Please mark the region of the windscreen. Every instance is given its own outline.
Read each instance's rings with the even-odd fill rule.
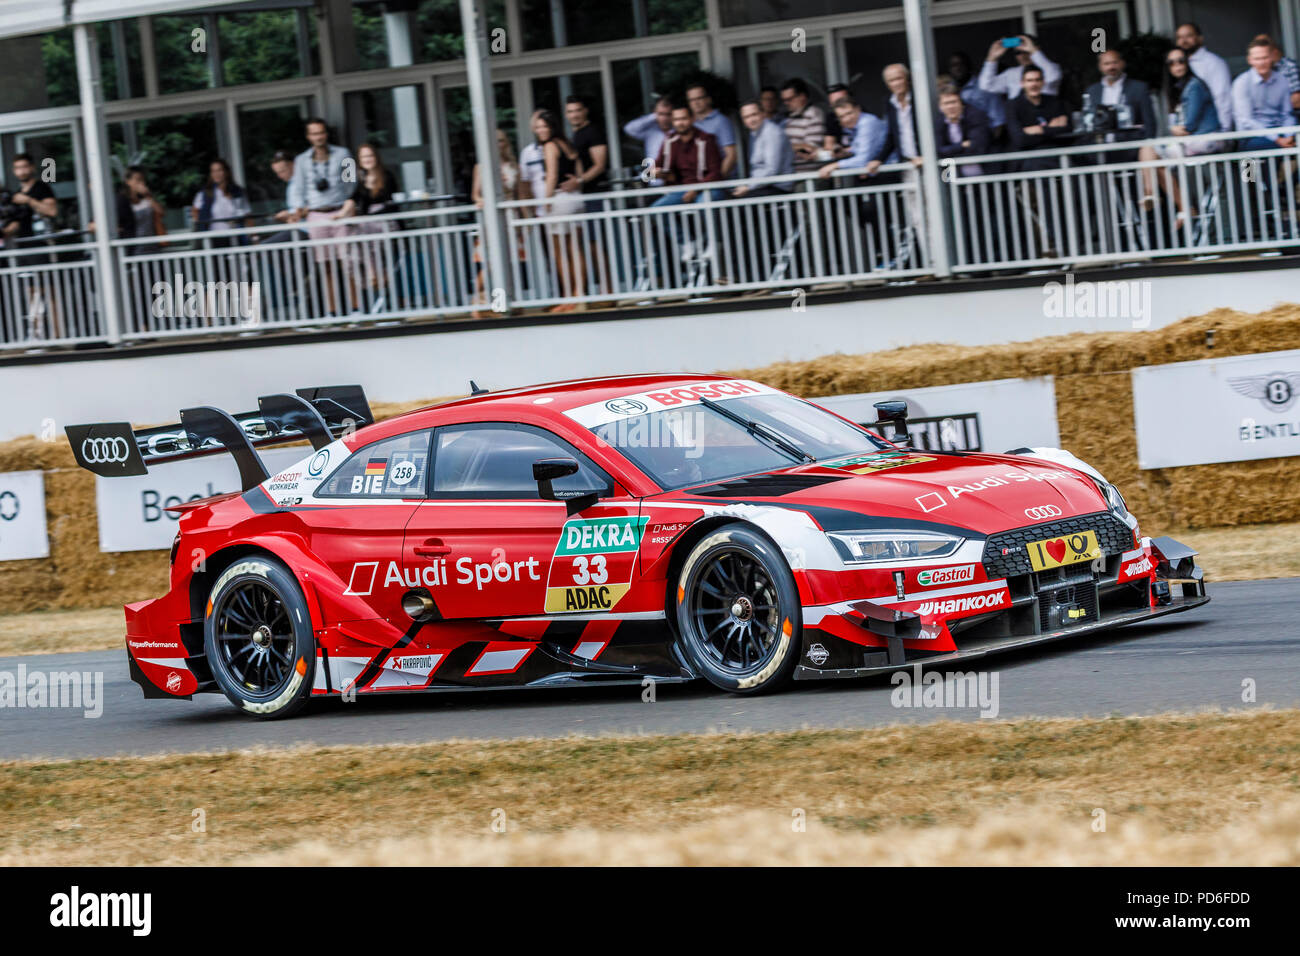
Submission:
[[[871,452],[890,447],[860,428],[792,396],[771,390],[756,394],[709,399],[721,408],[694,401],[588,425],[599,438],[612,445],[667,491],[807,463],[811,460],[827,460]],[[622,407],[634,412],[644,403],[633,400]],[[729,417],[723,410],[742,420]]]

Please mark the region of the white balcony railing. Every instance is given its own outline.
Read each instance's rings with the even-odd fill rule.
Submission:
[[[56,344],[75,344],[104,340],[98,304],[98,257],[94,245],[75,241],[77,234],[57,234],[26,241],[0,250],[0,348],[8,350],[39,348]]]
[[[756,293],[787,294],[820,286],[931,277],[930,239],[943,238],[953,248],[953,272],[966,274],[1300,247],[1296,208],[1300,149],[1234,149],[1247,137],[1296,133],[1290,128],[1051,149],[940,160],[948,211],[940,224],[925,222],[920,177],[910,165],[885,166],[872,178],[852,169],[824,178],[813,173],[712,184],[691,203],[673,202],[692,186],[627,189],[567,198],[500,203],[508,275],[493,277],[480,245],[483,210],[465,205],[336,220],[324,232],[318,223],[236,228],[110,242],[107,263],[92,244],[49,241],[0,250],[0,350],[93,342],[239,334],[347,323],[489,314],[493,308],[569,310],[590,303],[624,305]],[[102,268],[117,269],[121,328],[104,328]],[[777,186],[789,187],[774,194],[731,196],[735,186]],[[1196,156],[1171,148],[1197,144]]]

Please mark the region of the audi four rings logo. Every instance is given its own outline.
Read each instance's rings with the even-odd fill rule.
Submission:
[[[86,438],[82,444],[82,455],[85,461],[92,463],[124,463],[128,460],[129,447],[127,441],[123,438],[118,436],[107,438]]]
[[[1043,520],[1048,518],[1061,516],[1062,512],[1060,508],[1050,505],[1044,505],[1025,509],[1024,514],[1029,518],[1035,520]]]

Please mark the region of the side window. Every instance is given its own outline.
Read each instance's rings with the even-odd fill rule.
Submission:
[[[324,482],[316,492],[316,497],[380,497],[413,498],[424,496],[430,444],[430,432],[426,430],[376,442],[357,451]]]
[[[596,489],[612,490],[610,479],[581,456],[569,445],[543,431],[531,428],[500,425],[470,425],[437,429],[433,481],[434,496],[493,497],[519,499],[538,499],[538,488],[532,474],[533,463],[538,459],[559,457],[576,458],[580,464],[579,472],[553,483],[556,490],[586,491]]]

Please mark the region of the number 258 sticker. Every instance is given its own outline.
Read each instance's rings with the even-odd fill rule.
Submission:
[[[410,483],[416,477],[416,465],[410,460],[397,463],[390,468],[388,476],[391,483],[400,486]]]

